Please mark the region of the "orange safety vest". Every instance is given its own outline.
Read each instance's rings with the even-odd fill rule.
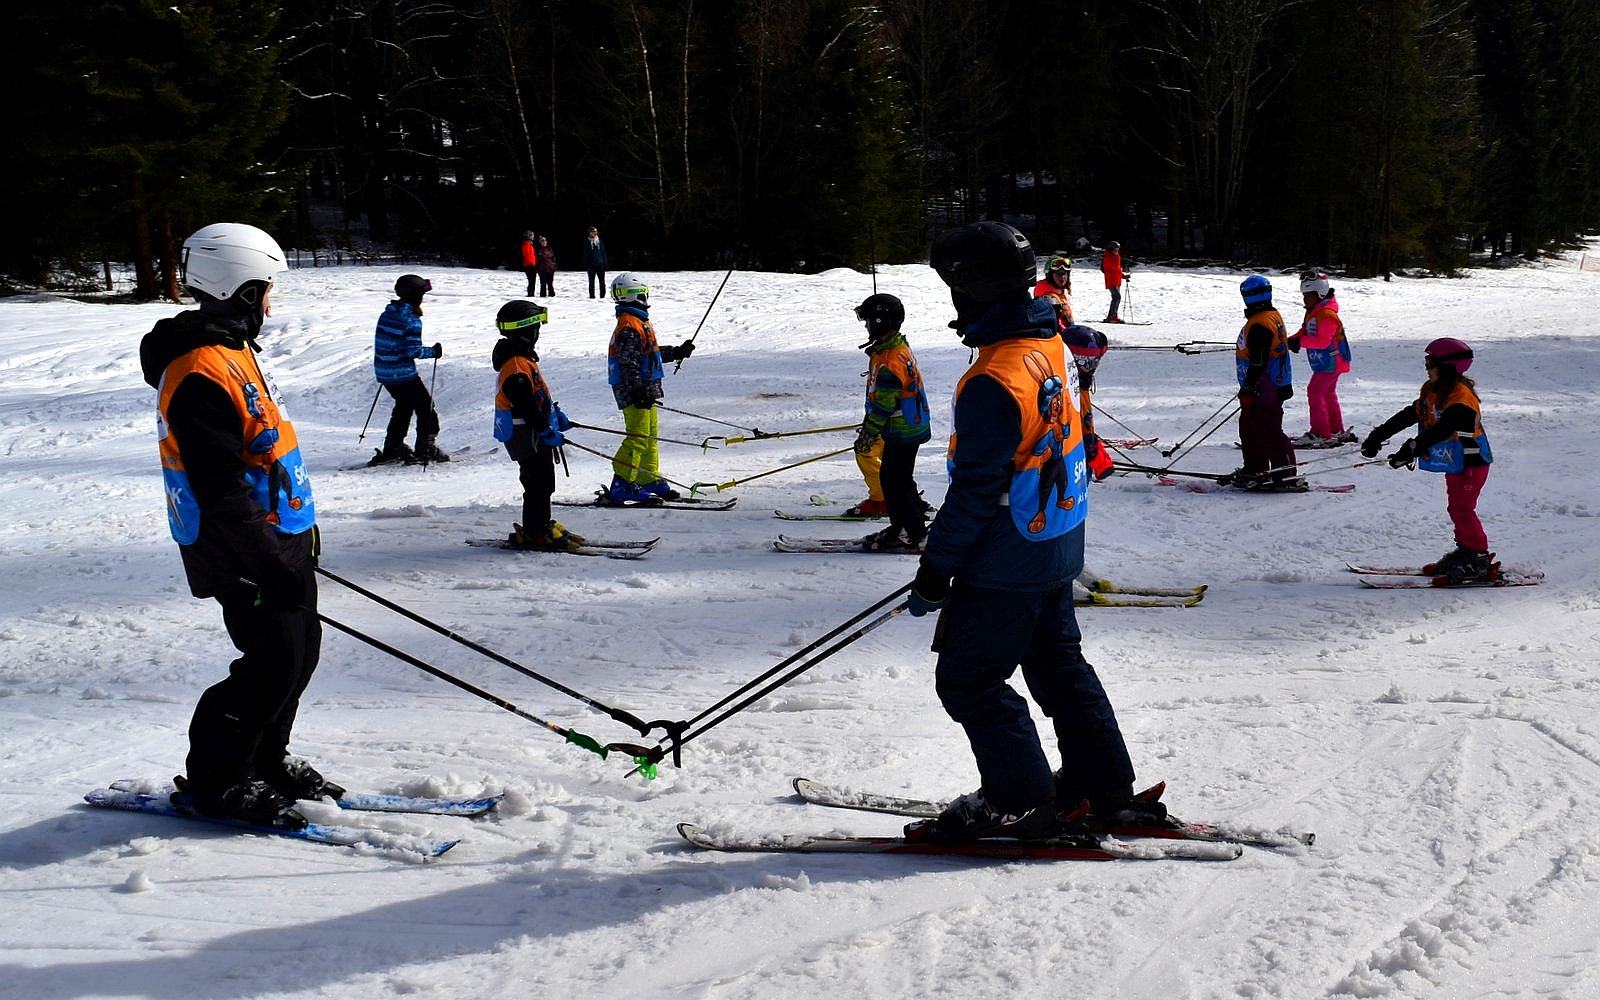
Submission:
[[[987,376],[1006,389],[1018,407],[1022,434],[1012,461],[1012,481],[1008,495],[1001,502],[1009,506],[1014,526],[1027,541],[1042,541],[1061,537],[1083,523],[1088,511],[1088,479],[1081,420],[1072,402],[1078,391],[1075,368],[1067,361],[1065,347],[1059,336],[1046,339],[1013,338],[980,347],[977,360],[959,381],[955,392],[956,406],[967,382],[977,375]],[[952,432],[947,459],[953,469],[957,438]]]
[[[869,369],[866,390],[866,412],[871,414],[877,391],[879,372],[887,368],[899,382],[896,407],[884,424],[882,432],[885,439],[901,441],[914,439],[926,441],[930,415],[930,410],[923,381],[910,348],[902,334],[895,334],[889,347],[869,354]]]
[[[244,446],[239,456],[246,466],[244,478],[253,501],[267,512],[267,520],[278,535],[297,536],[315,525],[313,493],[293,425],[269,393],[267,383],[251,349],[214,344],[197,348],[169,362],[158,385],[158,443],[166,492],[169,529],[179,545],[191,545],[200,534],[201,509],[189,484],[178,441],[167,417],[173,395],[186,377],[194,373],[215,383],[228,394],[240,416]]]
[[[1059,316],[1059,323],[1062,328],[1073,325],[1075,321],[1068,291],[1064,288],[1057,288],[1048,276],[1039,280],[1033,290],[1033,298],[1048,298],[1056,305]]]
[[[528,357],[515,354],[502,365],[498,373],[493,432],[494,439],[503,443],[511,440],[517,428],[526,424],[525,419],[513,417],[513,404],[505,392],[505,385],[510,378],[519,375],[527,377],[531,384],[535,400],[548,399],[549,394],[548,387],[536,363]]]
[[[1452,437],[1431,446],[1426,453],[1418,457],[1418,468],[1427,471],[1446,473],[1459,473],[1464,470],[1466,456],[1478,457],[1485,465],[1492,464],[1491,448],[1481,422],[1481,403],[1474,390],[1464,382],[1457,382],[1441,405],[1434,405],[1430,387],[1425,384],[1413,406],[1421,427],[1426,430],[1436,424],[1444,411],[1453,405],[1465,405],[1474,412],[1474,430],[1470,432],[1457,431]]]

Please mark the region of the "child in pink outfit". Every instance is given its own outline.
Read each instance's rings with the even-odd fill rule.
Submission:
[[[1312,373],[1307,390],[1310,424],[1310,431],[1292,443],[1297,447],[1328,447],[1357,440],[1356,436],[1345,428],[1337,395],[1337,383],[1340,375],[1350,370],[1351,353],[1339,313],[1339,307],[1326,273],[1319,271],[1309,271],[1302,275],[1300,287],[1305,308],[1305,319],[1300,329],[1288,339],[1289,349],[1297,352],[1304,346]]]

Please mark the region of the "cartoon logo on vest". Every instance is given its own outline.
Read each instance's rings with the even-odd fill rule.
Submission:
[[[1037,407],[1046,424],[1045,432],[1031,450],[1032,455],[1045,458],[1039,465],[1037,508],[1028,525],[1029,532],[1035,534],[1043,532],[1047,525],[1047,513],[1054,493],[1054,504],[1064,510],[1071,511],[1075,506],[1075,497],[1071,495],[1069,473],[1064,459],[1065,445],[1063,380],[1052,371],[1048,359],[1034,351],[1023,359],[1025,367],[1039,384]]]

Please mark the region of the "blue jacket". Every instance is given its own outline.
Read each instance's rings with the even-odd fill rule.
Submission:
[[[397,299],[387,306],[378,321],[375,334],[374,367],[377,380],[385,384],[402,383],[418,377],[414,359],[435,357],[432,347],[422,344],[422,320],[410,304]]]
[[[956,445],[949,459],[950,484],[924,546],[924,559],[939,570],[969,584],[987,588],[1020,591],[1042,591],[1068,585],[1083,568],[1084,530],[1082,524],[1056,539],[1037,542],[1026,540],[1015,526],[1009,508],[1001,504],[1010,492],[1014,457],[1022,438],[1021,414],[1009,392],[991,378],[980,375],[969,380],[955,404],[953,418]],[[1048,339],[1059,335],[1056,314],[1050,300],[1017,298],[987,306],[981,314],[961,325],[963,343],[975,348],[1013,337]]]
[[[592,243],[586,238],[584,242],[584,261],[587,270],[601,271],[607,269],[607,257],[603,241],[598,239]]]

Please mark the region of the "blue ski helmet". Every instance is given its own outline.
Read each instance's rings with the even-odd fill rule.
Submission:
[[[1246,306],[1271,303],[1272,295],[1271,283],[1268,279],[1260,275],[1250,275],[1240,285],[1240,292]]]

